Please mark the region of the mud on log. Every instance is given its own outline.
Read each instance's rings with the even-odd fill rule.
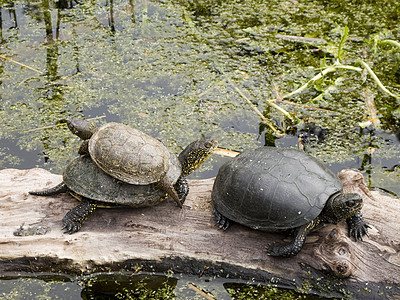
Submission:
[[[61,176],[52,174],[42,169],[19,170],[7,169],[0,171],[0,274],[5,275],[17,272],[56,272],[81,273],[105,270],[135,270],[140,265],[144,271],[168,271],[195,274],[203,273],[207,276],[226,276],[248,280],[253,279],[266,283],[332,296],[360,298],[370,297],[400,299],[400,201],[376,191],[371,192],[366,188],[361,173],[349,170],[342,171],[339,176],[346,192],[357,192],[365,199],[363,215],[372,228],[363,242],[355,242],[348,237],[345,222],[320,228],[308,236],[304,248],[297,256],[290,258],[276,258],[266,255],[265,248],[268,244],[287,239],[286,235],[265,233],[234,224],[225,232],[218,229],[212,216],[211,193],[213,179],[190,181],[190,192],[183,209],[179,209],[171,199],[155,207],[139,209],[124,208],[100,209],[84,224],[80,232],[70,235],[64,234],[61,228],[61,220],[67,211],[76,205],[78,201],[66,194],[53,197],[29,196],[28,191],[47,188],[61,182]]]

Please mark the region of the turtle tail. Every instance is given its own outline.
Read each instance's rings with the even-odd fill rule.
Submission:
[[[164,178],[157,183],[158,187],[160,188],[173,198],[180,208],[184,207],[183,206],[181,201],[180,200],[178,193],[173,186],[172,186],[167,182],[166,182],[165,178]]]
[[[29,191],[29,194],[33,195],[42,196],[50,196],[58,194],[67,192],[69,190],[64,182],[61,182],[61,183],[51,188],[45,190],[35,191]]]

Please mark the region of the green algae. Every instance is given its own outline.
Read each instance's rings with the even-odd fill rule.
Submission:
[[[143,1],[127,4],[121,1],[114,1],[106,5],[96,2],[62,6],[52,2],[32,3],[14,1],[2,7],[3,12],[15,12],[15,18],[5,18],[2,33],[4,42],[3,55],[36,69],[42,74],[2,60],[1,84],[2,92],[0,139],[9,142],[13,147],[1,147],[1,166],[41,166],[58,173],[74,155],[77,143],[76,139],[63,127],[27,132],[23,131],[50,125],[75,116],[89,117],[105,115],[105,121],[121,121],[160,138],[175,152],[200,135],[212,135],[219,138],[221,146],[239,151],[261,145],[265,131],[259,128],[260,119],[231,85],[226,81],[227,75],[235,84],[281,132],[288,133],[293,126],[278,111],[266,108],[265,100],[276,99],[278,93],[285,95],[297,89],[336,59],[360,69],[356,60],[373,61],[373,69],[384,85],[394,93],[399,93],[398,65],[399,51],[386,40],[396,41],[399,34],[394,17],[399,5],[393,1],[371,14],[376,9],[370,4],[355,5],[350,2],[330,3],[315,1],[305,3],[271,2],[265,11],[263,1],[229,1],[221,3],[207,1],[159,2]],[[366,120],[365,91],[370,91],[378,111],[382,130],[395,133],[398,129],[398,100],[381,92],[372,79],[353,71],[338,69],[314,82],[302,92],[287,98],[290,102],[333,111],[333,113],[289,104],[278,104],[298,119],[330,130],[325,143],[310,144],[307,150],[329,163],[341,161],[350,156],[362,156],[366,153],[365,137],[356,133],[360,123]],[[300,36],[311,40],[290,40],[278,36]],[[7,28],[13,22],[21,24],[15,28]],[[378,141],[376,147],[385,147],[384,142]],[[343,28],[349,28],[344,39]],[[349,11],[356,17],[350,18]]]

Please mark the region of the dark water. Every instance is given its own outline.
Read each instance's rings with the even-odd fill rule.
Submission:
[[[41,274],[28,277],[7,277],[0,281],[0,295],[1,299],[78,299],[91,300],[132,299],[205,299],[204,294],[219,300],[242,299],[302,299],[309,300],[326,299],[319,296],[301,293],[290,290],[263,285],[259,283],[248,281],[233,280],[209,277],[200,278],[193,276],[169,274],[141,273],[136,274],[118,273],[99,273],[91,275],[75,277],[59,274]]]

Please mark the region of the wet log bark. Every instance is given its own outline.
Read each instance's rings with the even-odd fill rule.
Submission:
[[[400,200],[366,188],[361,173],[345,169],[339,175],[347,192],[359,192],[366,202],[362,214],[370,225],[369,236],[362,242],[355,242],[348,237],[345,222],[320,228],[308,236],[304,248],[297,256],[290,258],[276,258],[266,255],[265,248],[268,244],[290,238],[285,235],[256,231],[234,223],[225,233],[218,228],[212,215],[211,194],[213,179],[190,180],[190,192],[183,209],[179,209],[171,199],[155,207],[138,209],[124,208],[100,209],[85,223],[80,232],[70,235],[64,234],[61,228],[61,220],[67,211],[76,205],[78,201],[66,194],[50,197],[30,196],[27,191],[50,187],[61,181],[61,176],[52,174],[42,169],[19,170],[7,169],[0,171],[0,274],[5,275],[17,272],[56,272],[81,273],[105,270],[133,270],[142,265],[142,270],[163,272],[169,270],[184,273],[225,276],[232,278],[253,279],[266,283],[332,296],[360,298],[379,298],[400,299]]]

